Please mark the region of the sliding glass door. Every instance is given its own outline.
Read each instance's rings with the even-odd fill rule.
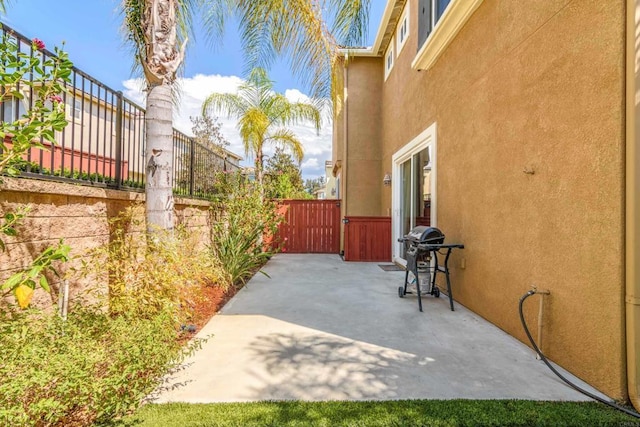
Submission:
[[[413,228],[420,225],[428,226],[435,225],[435,216],[433,210],[433,206],[435,186],[435,173],[433,157],[434,138],[428,138],[408,144],[394,156],[394,180],[395,184],[393,190],[393,240],[394,244],[393,257],[396,262],[405,263],[405,248],[403,244],[397,243],[397,239],[405,235]]]

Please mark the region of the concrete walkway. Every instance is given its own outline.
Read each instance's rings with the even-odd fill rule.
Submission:
[[[172,374],[157,395],[157,402],[219,402],[275,400],[341,400],[448,399],[459,398],[482,399],[587,400],[554,376],[529,348],[458,304],[455,312],[450,312],[447,296],[423,298],[424,312],[419,313],[415,296],[399,299],[396,292],[404,277],[404,272],[385,272],[375,263],[345,263],[336,255],[305,255],[281,254],[274,257],[264,268],[271,278],[258,274],[204,327],[199,336],[213,335],[202,349],[185,362],[184,368]],[[579,385],[596,392],[577,379]]]

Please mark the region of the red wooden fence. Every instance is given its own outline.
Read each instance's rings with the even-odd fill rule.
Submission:
[[[277,232],[275,241],[281,243],[284,252],[291,253],[339,253],[340,247],[340,200],[282,200],[281,204],[286,210],[285,217]]]
[[[345,231],[344,256],[345,261],[355,261],[384,262],[391,261],[391,218],[387,217],[346,217]]]

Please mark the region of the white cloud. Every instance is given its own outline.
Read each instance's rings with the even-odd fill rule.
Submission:
[[[202,104],[208,95],[215,92],[222,93],[235,93],[243,81],[240,77],[234,76],[208,75],[198,74],[192,77],[182,78],[178,81],[181,92],[179,104],[174,110],[174,127],[187,135],[192,135],[190,116],[200,116]],[[314,178],[324,174],[324,162],[331,159],[332,147],[332,125],[330,120],[325,119],[321,130],[318,134],[312,124],[292,126],[291,129],[301,141],[305,150],[305,157],[301,165],[302,174],[304,178]],[[232,118],[219,117],[222,133],[230,143],[229,150],[243,156],[245,155],[243,145],[236,126],[236,120]],[[139,79],[131,79],[123,82],[125,88],[124,95],[133,101],[144,106],[143,80]],[[296,89],[289,89],[285,91],[285,95],[291,102],[305,101],[309,100],[308,96]],[[252,165],[253,159],[246,159],[242,162],[246,165]],[[265,150],[268,156],[273,153],[273,146]],[[330,117],[329,113],[323,115]]]
[[[285,97],[291,102],[309,102],[310,98],[306,95],[296,89],[289,89],[285,90]]]
[[[301,166],[307,168],[311,168],[315,169],[318,168],[319,164],[319,162],[317,158],[310,158],[303,162]]]

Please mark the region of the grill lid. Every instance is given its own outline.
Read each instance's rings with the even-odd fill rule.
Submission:
[[[443,244],[445,236],[438,228],[434,227],[420,226],[415,226],[407,235],[406,234],[404,240],[414,244]]]

